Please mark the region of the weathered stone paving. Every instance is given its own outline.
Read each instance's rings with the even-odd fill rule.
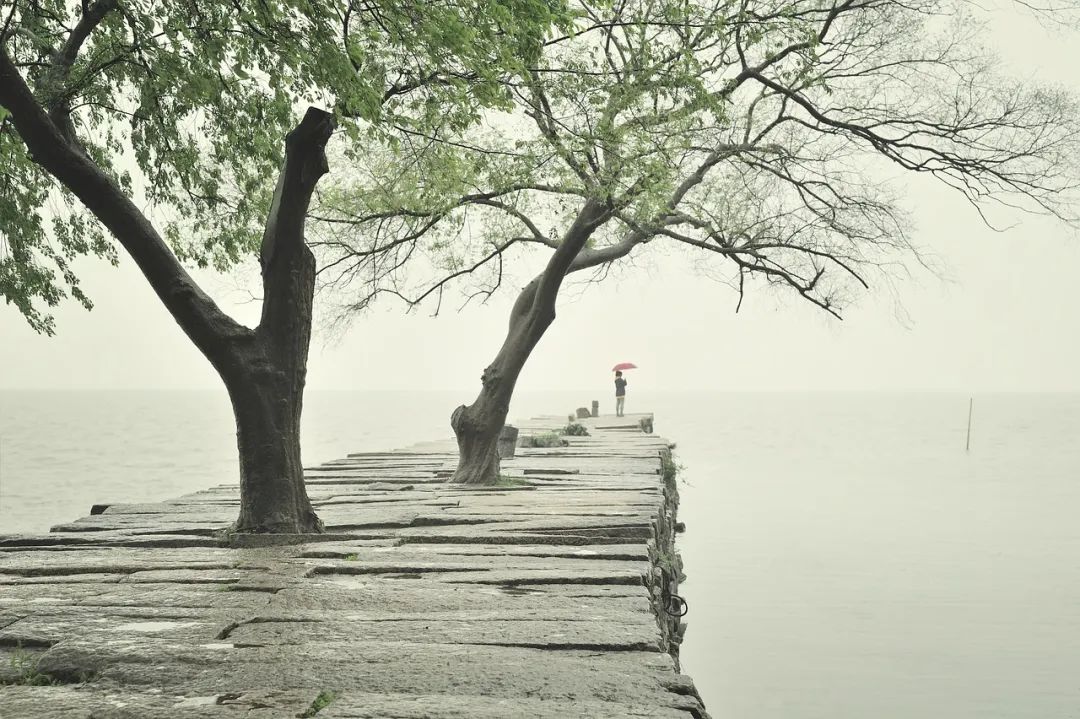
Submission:
[[[645,717],[680,719],[707,716],[690,679],[678,672],[677,650],[682,624],[668,612],[681,568],[673,545],[677,499],[674,482],[661,471],[667,441],[640,431],[639,417],[584,419],[591,436],[567,438],[569,447],[519,450],[503,464],[508,486],[478,489],[446,484],[456,456],[452,441],[428,443],[395,452],[361,453],[308,470],[309,491],[327,528],[326,536],[283,538],[297,543],[261,546],[266,537],[244,538],[227,547],[216,535],[237,513],[237,487],[224,485],[159,504],[95,507],[96,514],[56,527],[47,535],[0,538],[0,718],[69,718],[281,717],[358,718]],[[548,417],[520,424],[522,436],[557,428],[566,418]]]

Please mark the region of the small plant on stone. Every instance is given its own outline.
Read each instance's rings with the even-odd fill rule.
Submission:
[[[572,422],[561,429],[561,434],[565,436],[589,436],[589,432],[585,426],[576,422]]]
[[[550,448],[566,446],[568,444],[557,432],[549,432],[542,434],[529,436],[525,437],[522,443],[523,447],[544,448]]]
[[[358,554],[352,553],[350,554],[346,554],[341,558],[345,561],[358,561],[359,557]]]
[[[5,677],[0,677],[0,685],[39,686],[44,686],[56,684],[54,678],[38,669],[38,659],[28,652],[24,650],[20,644],[16,648],[10,659],[10,665],[11,673]]]
[[[665,451],[661,453],[661,462],[662,474],[665,485],[670,488],[674,489],[679,468],[673,459],[670,451]]]
[[[315,716],[323,709],[330,705],[337,697],[337,693],[333,691],[323,690],[318,695],[307,710],[297,715],[298,719],[309,719]]]
[[[685,470],[685,465],[679,463],[674,460],[671,450],[661,451],[661,472],[665,485],[673,490],[676,486],[676,480],[681,477]],[[690,484],[682,477],[679,481],[688,486]]]
[[[676,570],[676,564],[675,557],[671,551],[663,550],[658,553],[657,560],[657,565],[667,570],[671,573],[674,574]]]
[[[499,477],[496,486],[504,486],[508,487],[521,486],[532,486],[532,484],[521,478],[508,475],[499,475]]]

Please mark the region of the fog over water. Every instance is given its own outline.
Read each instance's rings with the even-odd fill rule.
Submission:
[[[628,410],[653,408],[658,433],[676,442],[682,471],[680,516],[689,529],[677,539],[689,579],[680,589],[690,605],[682,668],[693,676],[712,715],[772,719],[841,719],[930,717],[1067,719],[1080,707],[1080,604],[1080,525],[1074,520],[1080,505],[1080,395],[976,395],[971,451],[964,452],[968,396],[942,393],[749,393],[659,392],[644,388],[630,397]],[[236,479],[230,410],[217,392],[0,392],[0,532],[38,531],[85,514],[93,502],[156,501]],[[381,450],[448,435],[447,412],[456,400],[454,393],[312,391],[306,411],[304,452],[309,464],[357,450]],[[511,416],[530,416],[584,404],[590,394],[579,392],[520,392]]]
[[[1077,293],[1080,241],[1072,231],[1048,219],[1012,216],[995,232],[962,199],[924,178],[903,186],[917,228],[912,236],[940,272],[899,268],[845,310],[843,323],[785,293],[753,286],[736,315],[737,293],[711,278],[716,268],[695,256],[651,244],[599,284],[567,283],[557,318],[523,372],[510,417],[564,413],[595,398],[610,406],[610,365],[632,360],[627,412],[654,411],[657,432],[677,443],[683,477],[681,517],[689,527],[679,541],[689,579],[683,588],[691,609],[683,659],[714,717],[761,719],[967,718],[1058,719],[1080,716],[1080,482],[1080,300]],[[36,336],[11,307],[0,308],[0,532],[38,531],[84,514],[97,501],[154,501],[236,479],[235,431],[227,398],[214,372],[169,317],[130,260],[122,256],[119,269],[81,259],[74,264],[96,309],[60,306],[55,338]],[[310,358],[303,442],[308,465],[359,450],[392,448],[449,435],[448,412],[477,394],[480,373],[501,343],[514,293],[543,259],[538,253],[506,279],[507,292],[458,314],[450,301],[438,318],[380,303],[342,332],[319,326]],[[1050,77],[1080,92],[1074,73],[1080,50],[1036,27],[998,15],[993,24],[1007,64],[1023,76]],[[229,275],[194,273],[226,311],[253,325],[260,310],[249,294],[257,268],[248,265]],[[968,400],[975,406],[971,451],[964,452]]]

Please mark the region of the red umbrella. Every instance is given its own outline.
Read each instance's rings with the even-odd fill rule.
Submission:
[[[619,371],[638,368],[635,364],[628,362],[624,362],[615,365],[612,371]]]

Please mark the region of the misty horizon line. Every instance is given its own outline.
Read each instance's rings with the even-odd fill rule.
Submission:
[[[1065,395],[1080,394],[1080,387],[1046,388],[945,388],[923,387],[873,388],[828,387],[812,388],[792,388],[788,387],[754,388],[649,387],[645,389],[636,389],[636,394],[646,395],[667,394],[913,394],[945,394],[969,396],[1004,394],[1061,394]],[[86,387],[0,386],[0,393],[28,392],[43,393],[140,392],[213,393],[224,392],[224,388],[201,386],[169,387],[154,386],[127,387]],[[307,387],[304,393],[327,393],[332,392],[374,394],[475,394],[479,391],[476,387],[439,389],[407,387],[394,388],[332,387]],[[595,387],[561,388],[518,388],[514,394],[571,394],[594,395],[592,399],[609,399],[608,392],[598,393]]]

